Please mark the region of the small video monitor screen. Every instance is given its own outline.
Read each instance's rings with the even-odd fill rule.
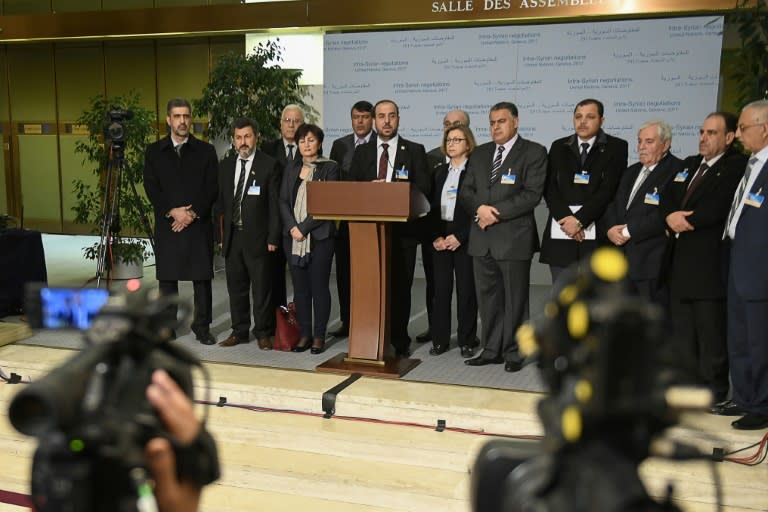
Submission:
[[[87,329],[95,317],[106,302],[109,296],[108,290],[102,289],[77,289],[55,288],[42,288],[40,292],[42,320],[42,327],[50,329],[64,328]]]

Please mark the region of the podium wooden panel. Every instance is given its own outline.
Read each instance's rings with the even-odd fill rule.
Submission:
[[[334,357],[318,366],[317,371],[345,372],[393,378],[399,378],[421,362],[417,359],[399,358],[389,354],[390,340],[390,297],[389,282],[392,222],[405,222],[417,209],[410,183],[343,182],[309,182],[307,194],[307,211],[317,219],[349,220],[350,252],[350,315],[349,352]]]

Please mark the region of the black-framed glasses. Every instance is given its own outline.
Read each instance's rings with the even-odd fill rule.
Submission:
[[[455,144],[457,144],[461,142],[466,141],[466,138],[449,138],[445,140],[446,145]]]

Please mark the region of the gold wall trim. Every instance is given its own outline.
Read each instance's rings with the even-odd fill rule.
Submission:
[[[441,26],[456,23],[501,23],[519,21],[554,20],[605,17],[621,17],[716,13],[733,10],[738,0],[391,0],[375,3],[352,0],[300,0],[248,4],[199,6],[10,16],[0,16],[0,43],[18,43],[48,40],[170,37],[240,33],[273,30],[277,32],[300,29],[350,30],[364,28],[389,28],[417,25]]]

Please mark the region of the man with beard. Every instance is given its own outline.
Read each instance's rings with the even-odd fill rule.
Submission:
[[[399,122],[399,108],[392,100],[380,100],[374,107],[374,119],[377,136],[355,150],[350,169],[350,179],[354,181],[409,182],[424,195],[428,197],[430,190],[430,183],[424,146],[405,139],[398,134]],[[415,268],[416,256],[416,248],[426,229],[425,219],[411,219],[405,223],[394,223],[392,230],[391,271],[391,308],[390,325],[391,341],[397,356],[406,357],[410,355],[410,346],[411,340],[408,333],[411,305],[411,290]]]
[[[218,210],[223,213],[223,229],[222,252],[225,258],[227,286],[229,296],[232,334],[218,345],[228,347],[249,342],[250,316],[249,291],[253,299],[253,333],[261,350],[268,350],[272,348],[271,336],[275,333],[275,311],[272,305],[272,289],[270,255],[277,251],[280,242],[278,200],[281,171],[279,163],[271,157],[255,149],[258,141],[258,128],[255,122],[244,117],[235,121],[233,129],[233,144],[239,154],[224,159],[220,165]]]
[[[178,280],[192,281],[194,293],[194,314],[191,328],[197,340],[206,345],[215,344],[215,339],[209,330],[212,319],[213,237],[212,208],[217,196],[217,171],[218,161],[215,149],[212,145],[197,139],[190,133],[191,107],[187,100],[176,98],[167,103],[167,123],[170,129],[169,135],[147,147],[144,164],[144,185],[146,193],[153,207],[155,219],[155,249],[156,271],[160,292],[165,295],[178,294]],[[168,312],[169,318],[175,319],[177,313],[174,309]]]

